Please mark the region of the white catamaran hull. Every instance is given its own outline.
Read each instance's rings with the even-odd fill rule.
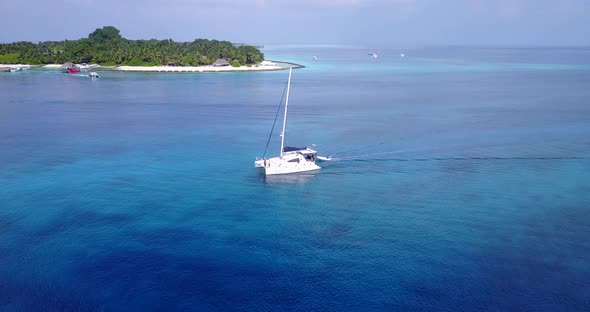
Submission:
[[[264,159],[255,161],[255,167],[259,167],[264,168],[266,175],[287,174],[291,173],[295,173],[318,170],[322,168],[315,164],[315,161],[299,153],[297,154],[286,155],[282,157],[275,157],[268,159]]]

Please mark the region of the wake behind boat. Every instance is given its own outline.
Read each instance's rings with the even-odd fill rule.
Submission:
[[[288,107],[290,88],[292,68],[289,69],[289,74],[284,112],[283,126],[281,134],[281,146],[280,155],[276,157],[259,159],[255,160],[255,167],[264,168],[265,172],[265,175],[270,175],[294,173],[303,172],[322,169],[315,163],[318,156],[316,151],[308,147],[294,147],[284,146],[285,138]]]

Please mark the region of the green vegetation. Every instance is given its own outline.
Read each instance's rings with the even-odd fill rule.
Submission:
[[[0,64],[14,64],[18,63],[19,58],[19,54],[17,53],[9,53],[1,55],[0,56]]]
[[[165,65],[189,66],[206,65],[213,63],[218,58],[226,59],[232,64],[255,64],[261,62],[264,58],[263,53],[253,46],[244,46],[234,47],[231,42],[202,39],[198,39],[192,42],[175,42],[171,39],[163,40],[129,40],[122,37],[119,30],[111,26],[105,26],[94,31],[86,38],[77,40],[49,41],[36,44],[29,42],[18,42],[7,44],[0,44],[0,63],[7,64],[25,63],[30,64],[62,64],[67,62],[82,63],[97,63],[103,65],[123,65],[142,66]]]
[[[240,67],[241,65],[239,61],[235,60],[234,60],[230,63],[232,67]]]

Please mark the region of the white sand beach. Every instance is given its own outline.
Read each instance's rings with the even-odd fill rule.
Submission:
[[[61,68],[62,66],[62,64],[54,64],[40,65],[20,64],[0,64],[0,68],[43,68],[52,69]]]
[[[97,70],[123,71],[126,72],[225,72],[248,71],[270,71],[287,69],[291,66],[296,67],[300,67],[300,65],[279,62],[263,61],[261,63],[256,65],[235,67],[231,66],[215,66],[211,65],[199,66],[98,66],[94,68]],[[58,69],[63,67],[63,64],[48,64],[46,65],[38,66],[39,68],[50,69]],[[23,67],[31,67],[30,65],[20,64],[0,64],[0,68]]]
[[[32,67],[31,65],[27,64],[0,64],[0,68],[25,68],[27,69]]]
[[[210,65],[202,66],[118,66],[110,69],[117,71],[125,71],[148,72],[221,72],[244,71],[265,71],[280,70],[288,68],[285,64],[282,66],[276,63],[268,61],[264,61],[259,64],[250,66],[251,67],[245,66],[236,67],[230,66],[214,66]]]

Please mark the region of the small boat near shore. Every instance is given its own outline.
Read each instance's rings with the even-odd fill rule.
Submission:
[[[98,78],[100,77],[98,73],[96,72],[91,72],[87,75],[91,78]]]
[[[31,65],[23,64],[11,64],[9,65],[0,65],[0,72],[16,72],[23,71],[31,69],[32,66]]]
[[[80,70],[75,64],[71,63],[66,63],[62,65],[62,68],[64,73],[75,74],[80,72]]]
[[[86,63],[81,63],[83,64],[79,64],[76,66],[79,70],[84,71],[88,71],[90,69],[90,65],[89,65]]]

